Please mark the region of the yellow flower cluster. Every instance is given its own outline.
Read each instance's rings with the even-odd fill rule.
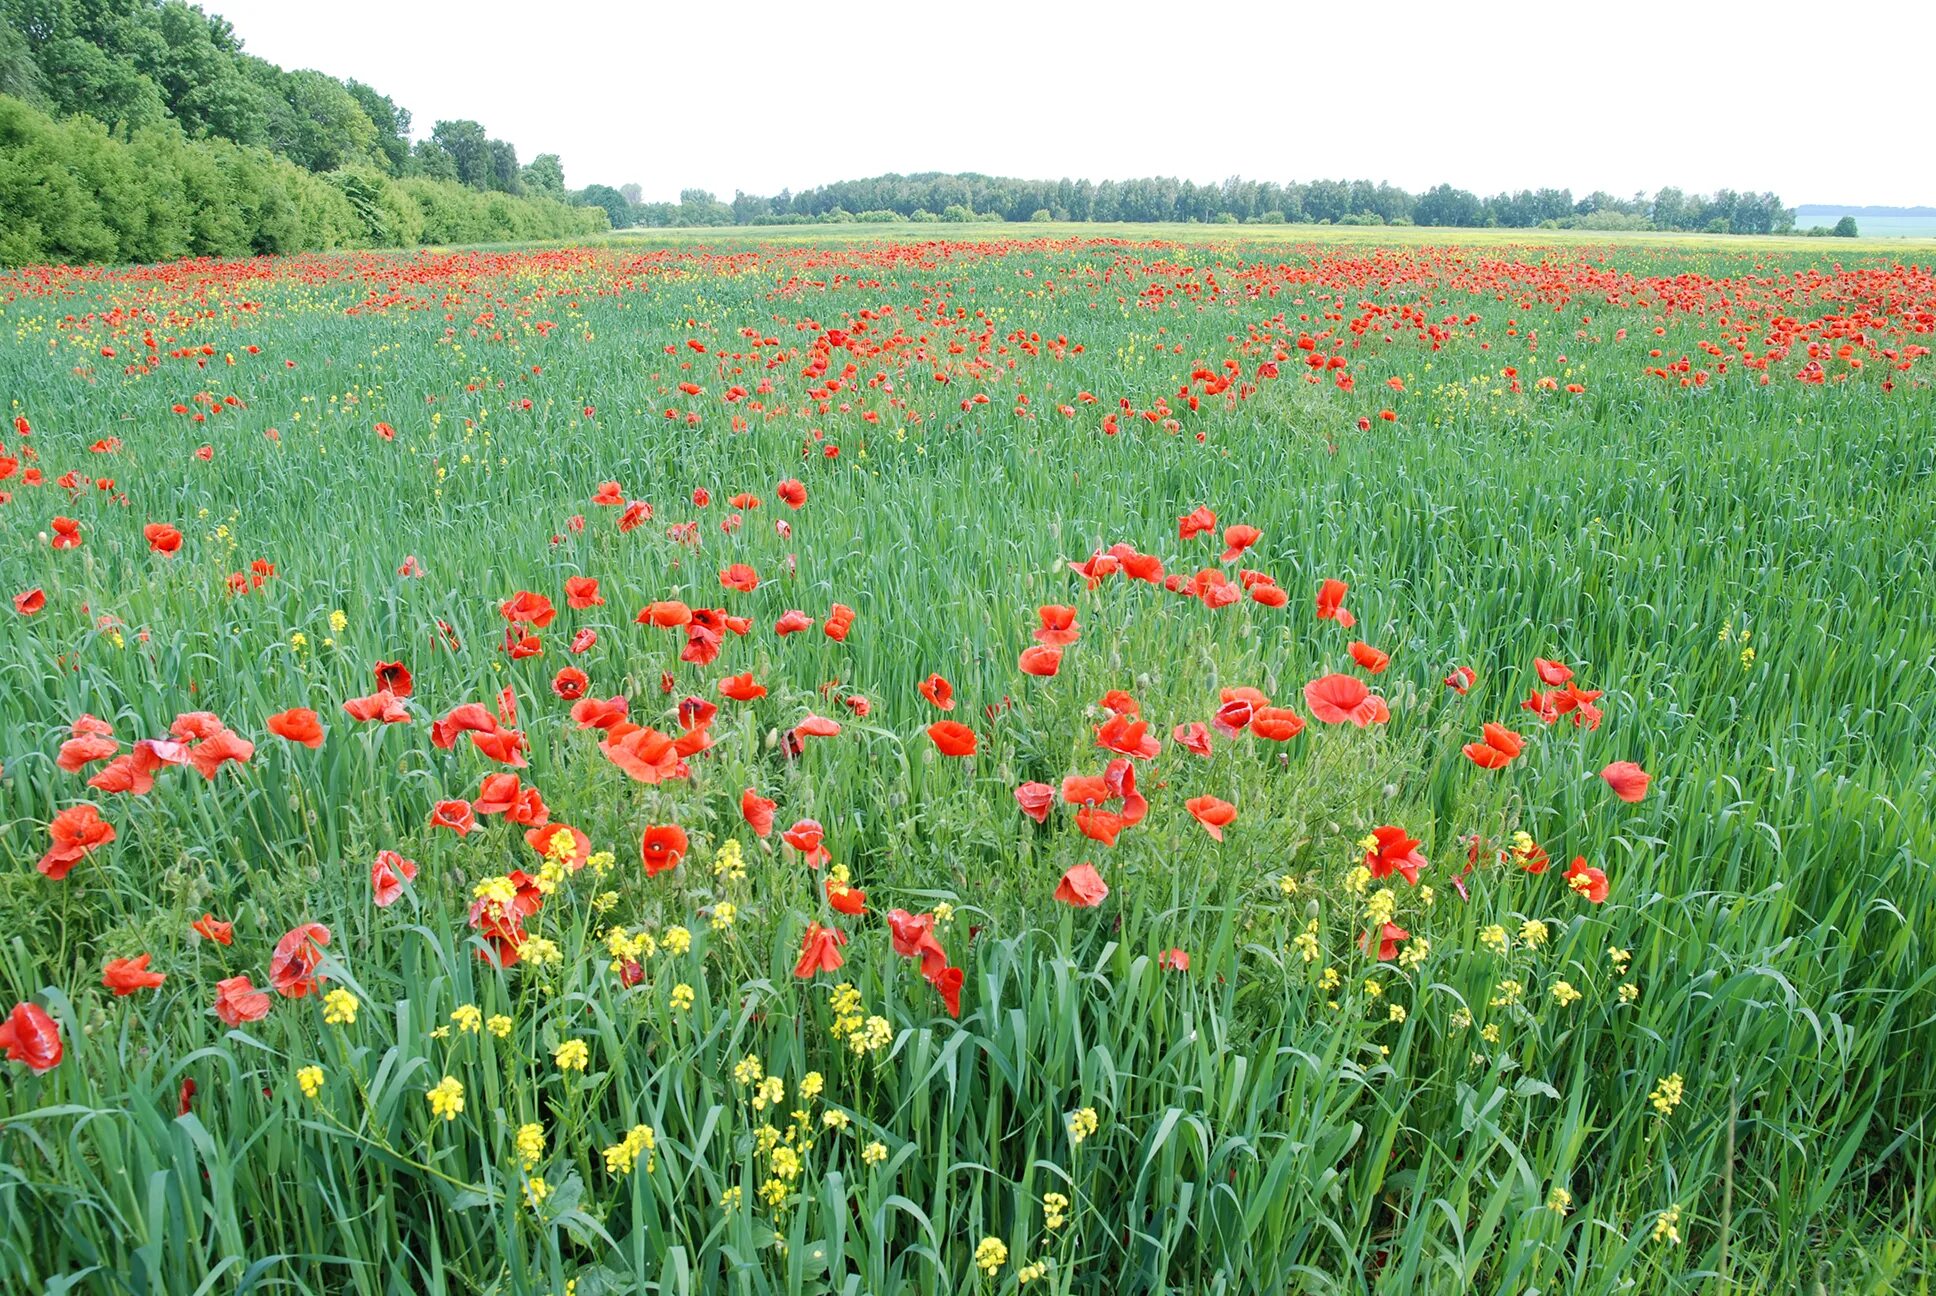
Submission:
[[[463,1033],[477,1033],[482,1027],[483,1018],[480,1010],[476,1005],[467,1003],[459,1006],[450,1015],[450,1019]]]
[[[427,1092],[426,1097],[433,1114],[447,1122],[452,1121],[464,1110],[464,1089],[462,1083],[447,1074],[442,1081]]]
[[[1051,1232],[1060,1230],[1066,1223],[1070,1202],[1068,1197],[1059,1192],[1050,1191],[1042,1197],[1042,1205],[1044,1216],[1044,1227]]]
[[[992,1236],[986,1236],[977,1244],[974,1254],[974,1262],[985,1274],[991,1276],[1005,1264],[1008,1258],[1008,1249],[1000,1239]]]
[[[327,992],[323,1000],[325,1023],[338,1026],[353,1025],[356,1021],[360,1003],[355,995],[346,989],[338,987]]]
[[[1085,1106],[1069,1114],[1067,1124],[1072,1145],[1078,1146],[1088,1138],[1096,1134],[1099,1128],[1099,1117],[1094,1108]]]
[[[1682,1101],[1684,1086],[1683,1077],[1678,1073],[1673,1073],[1658,1081],[1648,1098],[1649,1103],[1662,1118],[1670,1116]]]
[[[312,1099],[316,1098],[324,1082],[325,1076],[323,1069],[316,1065],[310,1065],[297,1070],[296,1077],[298,1084],[305,1097]]]
[[[618,1176],[630,1175],[641,1156],[646,1156],[646,1174],[654,1173],[656,1166],[656,1133],[650,1126],[642,1124],[633,1127],[619,1143],[606,1147],[603,1151],[605,1166],[608,1173]]]
[[[521,1125],[514,1134],[514,1146],[523,1168],[528,1171],[534,1168],[545,1155],[545,1137],[543,1127],[540,1123],[533,1122]]]
[[[735,838],[730,838],[720,844],[715,854],[713,862],[713,871],[716,876],[728,881],[742,881],[746,875],[743,852],[740,842]]]
[[[554,1050],[553,1055],[556,1066],[562,1071],[585,1071],[589,1062],[589,1048],[583,1040],[572,1039],[560,1043]]]

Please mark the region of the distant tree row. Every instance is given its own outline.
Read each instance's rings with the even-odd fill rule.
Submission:
[[[1383,182],[1329,180],[1283,183],[1232,178],[1215,185],[1163,177],[1119,181],[1027,180],[973,174],[921,173],[845,181],[767,198],[738,192],[728,204],[703,191],[687,190],[679,203],[641,204],[636,187],[590,186],[578,198],[604,207],[614,227],[664,225],[783,224],[833,220],[944,220],[1369,224],[1520,228],[1653,229],[1772,234],[1793,229],[1795,214],[1772,193],[1718,192],[1711,196],[1688,195],[1673,187],[1624,199],[1599,191],[1576,200],[1569,189],[1522,190],[1483,197],[1444,183],[1417,195]]]

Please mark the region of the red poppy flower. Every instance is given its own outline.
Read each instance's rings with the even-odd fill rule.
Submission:
[[[794,970],[796,978],[809,978],[822,971],[837,971],[845,961],[839,950],[846,940],[845,935],[839,929],[810,923],[803,937],[801,956]]]
[[[226,946],[233,945],[233,923],[215,919],[211,913],[206,913],[192,924],[190,929],[203,938]]]
[[[1463,750],[1467,757],[1482,768],[1492,770],[1503,768],[1517,758],[1523,748],[1523,739],[1512,731],[1494,723],[1488,723],[1483,726],[1483,740],[1465,745]]]
[[[596,506],[618,506],[624,504],[624,496],[619,483],[615,481],[602,482],[590,501]]]
[[[1253,714],[1249,728],[1252,734],[1265,740],[1279,742],[1287,741],[1302,732],[1305,724],[1303,718],[1290,709],[1279,707],[1261,707]]]
[[[1212,752],[1208,728],[1200,722],[1192,722],[1185,724],[1179,724],[1173,728],[1172,737],[1177,744],[1205,759],[1211,758]]]
[[[119,997],[129,996],[141,990],[157,988],[166,981],[165,974],[149,971],[150,953],[144,953],[132,958],[113,958],[105,964],[103,972],[103,985]]]
[[[1396,956],[1399,944],[1409,938],[1409,932],[1389,922],[1385,922],[1377,936],[1377,958],[1381,961],[1390,961]],[[1366,931],[1360,938],[1360,946],[1368,952],[1373,938],[1371,931]]]
[[[379,721],[387,724],[404,723],[410,720],[410,714],[393,693],[385,689],[364,697],[348,699],[342,705],[343,711],[353,719],[360,722]]]
[[[776,488],[776,495],[790,507],[797,510],[803,506],[807,498],[807,492],[803,483],[796,479],[790,478],[781,481]]]
[[[804,612],[797,610],[789,610],[780,617],[774,626],[776,634],[784,636],[812,629],[813,622]]]
[[[941,997],[951,1017],[960,1018],[960,995],[966,978],[962,968],[949,966],[943,968],[934,977],[930,978],[930,983]]]
[[[629,704],[625,697],[616,695],[609,699],[588,698],[575,702],[570,713],[572,720],[582,729],[601,729],[609,731],[626,722]]]
[[[331,934],[327,926],[314,922],[301,924],[287,932],[278,942],[271,956],[269,976],[272,986],[285,997],[301,998],[315,991],[324,979],[316,973],[322,959],[322,947],[330,944]]]
[[[1237,811],[1234,805],[1209,794],[1188,799],[1185,808],[1206,830],[1213,839],[1223,841],[1223,828],[1235,819]]]
[[[437,801],[430,820],[431,826],[449,829],[461,836],[468,835],[476,826],[471,804],[467,801],[459,799]]]
[[[57,1066],[63,1058],[63,1047],[58,1024],[38,1005],[24,1002],[18,1004],[4,1020],[0,1020],[0,1047],[8,1060],[24,1064],[37,1074],[43,1074]]]
[[[1350,723],[1361,728],[1373,723],[1382,723],[1390,715],[1382,699],[1370,693],[1368,688],[1360,679],[1340,674],[1331,674],[1307,683],[1304,689],[1305,699],[1316,719],[1327,724]]]
[[[607,738],[599,744],[600,753],[636,781],[650,785],[689,777],[690,771],[677,749],[673,738],[652,728],[620,723],[609,729]]]
[[[950,757],[967,757],[976,753],[978,742],[977,735],[969,727],[958,722],[945,720],[933,723],[927,727],[928,736],[942,755]]]
[[[74,865],[94,850],[115,840],[116,832],[112,825],[101,819],[98,808],[90,803],[81,803],[57,813],[48,825],[52,844],[37,863],[37,869],[50,879],[58,881],[64,879]]]
[[[374,677],[379,690],[387,691],[397,698],[409,697],[413,691],[413,678],[411,673],[401,661],[391,662],[379,662],[373,668]]]
[[[574,701],[581,699],[589,685],[589,676],[581,669],[569,666],[560,669],[554,676],[551,685],[552,690],[556,696],[563,700]]]
[[[272,1001],[267,993],[254,987],[248,975],[238,975],[217,982],[214,1009],[219,1019],[231,1029],[266,1017],[271,1009]]]
[[[820,823],[811,819],[801,819],[783,832],[782,836],[786,844],[801,852],[809,866],[817,869],[823,864],[830,861],[831,857],[822,844],[824,831]]]
[[[1289,594],[1273,582],[1258,582],[1248,587],[1251,598],[1262,607],[1281,608],[1287,606],[1289,601]]]
[[[269,732],[286,740],[315,749],[321,747],[324,737],[324,731],[315,712],[307,707],[296,707],[268,717],[266,723]]]
[[[647,624],[659,628],[674,628],[689,624],[692,619],[692,610],[686,603],[676,600],[664,600],[651,603],[637,615],[636,621],[640,624]]]
[[[1562,686],[1573,678],[1574,672],[1564,663],[1536,657],[1534,661],[1536,672],[1542,681],[1551,686]]]
[[[1025,649],[1020,655],[1018,666],[1023,673],[1037,677],[1053,677],[1058,673],[1062,654],[1062,648],[1039,644]]]
[[[1387,654],[1361,641],[1355,641],[1349,645],[1349,651],[1355,662],[1369,674],[1378,674],[1385,670],[1390,660]]]
[[[1374,879],[1382,879],[1397,871],[1410,884],[1417,885],[1420,871],[1429,865],[1418,851],[1419,841],[1408,836],[1403,829],[1393,826],[1381,826],[1372,831],[1374,843],[1366,852],[1364,862],[1366,868]]]
[[[856,615],[853,609],[841,604],[836,603],[823,626],[823,631],[828,637],[837,641],[844,641],[847,637]]]
[[[759,581],[756,571],[749,565],[742,563],[734,563],[719,572],[719,580],[722,586],[743,593],[751,593],[757,588]]]
[[[1096,746],[1124,756],[1145,760],[1152,759],[1160,753],[1160,739],[1148,733],[1148,724],[1132,715],[1118,712],[1096,730]]]
[[[414,880],[418,870],[415,862],[405,858],[395,851],[386,849],[378,852],[371,866],[371,879],[375,905],[379,908],[387,908],[401,896],[405,882]]]
[[[1444,684],[1458,694],[1465,695],[1476,681],[1476,674],[1471,668],[1463,666],[1455,666],[1444,680]]]
[[[836,912],[850,916],[861,915],[865,909],[865,892],[841,882],[830,876],[824,880],[823,888],[829,904]]]
[[[77,520],[61,516],[57,516],[52,519],[51,526],[53,533],[51,540],[51,547],[56,550],[61,550],[77,548],[83,543],[80,524]]]
[[[181,532],[171,524],[151,523],[144,526],[144,536],[151,549],[155,552],[172,555],[180,550],[183,540]]]
[[[1235,737],[1249,727],[1259,704],[1247,697],[1231,697],[1224,700],[1214,714],[1211,722],[1218,731],[1229,737]]]
[[[1183,972],[1188,970],[1190,966],[1190,955],[1178,946],[1165,952],[1159,957],[1159,966],[1168,971]]]
[[[34,615],[45,609],[46,599],[43,588],[36,588],[16,594],[13,601],[16,612],[24,617]]]
[[[744,820],[757,836],[764,838],[770,835],[773,827],[776,802],[762,797],[752,788],[747,788],[741,793],[740,810]]]
[[[1054,900],[1076,907],[1098,907],[1109,893],[1109,888],[1092,865],[1086,862],[1077,865],[1065,872],[1054,893]]]
[[[1321,584],[1316,600],[1316,614],[1319,620],[1333,620],[1348,630],[1356,625],[1356,618],[1341,605],[1348,590],[1348,584],[1334,579],[1326,579]]]
[[[647,876],[653,876],[676,867],[682,860],[688,848],[688,838],[683,828],[676,825],[652,825],[645,828],[641,842],[641,857]]]
[[[728,699],[741,702],[750,702],[766,696],[769,690],[757,682],[751,672],[723,678],[717,684],[718,692]]]
[[[1225,562],[1233,562],[1261,538],[1262,533],[1257,527],[1239,524],[1224,529],[1223,538],[1225,547],[1220,559]]]
[[[1624,802],[1636,803],[1642,800],[1646,794],[1651,778],[1638,764],[1628,761],[1618,761],[1607,765],[1601,772],[1601,776],[1616,796]]]
[[[520,780],[516,774],[494,773],[483,776],[478,796],[472,803],[472,809],[477,814],[486,816],[505,813],[517,803],[521,792]]]
[[[955,706],[953,687],[949,681],[938,674],[932,673],[917,685],[917,691],[936,708],[945,711],[952,711]]]
[[[1048,784],[1032,781],[1023,783],[1016,788],[1014,795],[1023,813],[1038,823],[1045,823],[1055,798],[1056,789]]]
[[[1605,901],[1609,893],[1609,885],[1605,874],[1601,869],[1588,866],[1583,856],[1575,856],[1564,876],[1569,887],[1591,903],[1598,904]]]
[[[574,610],[582,610],[603,605],[604,601],[600,592],[598,579],[589,577],[575,576],[566,578],[565,589],[567,607]]]
[[[1216,515],[1206,506],[1198,506],[1190,513],[1184,515],[1179,518],[1178,539],[1189,540],[1197,535],[1212,532],[1216,526]]]
[[[1033,635],[1040,644],[1052,647],[1064,647],[1078,641],[1081,633],[1076,625],[1076,607],[1063,605],[1042,605],[1037,611],[1040,626]]]
[[[920,959],[921,974],[932,981],[942,973],[947,964],[946,953],[933,934],[934,918],[932,914],[912,915],[903,909],[890,910],[887,916],[893,952],[900,957]]]
[[[76,773],[89,764],[112,757],[119,751],[119,743],[113,737],[95,733],[83,733],[64,742],[57,755],[57,766],[65,772]]]

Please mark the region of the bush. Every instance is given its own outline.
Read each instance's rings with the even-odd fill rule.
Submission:
[[[1036,209],[1029,217],[1030,222],[1041,222],[1045,223],[1053,220],[1051,213],[1046,209]]]
[[[164,261],[188,255],[237,256],[357,247],[569,238],[607,228],[603,209],[473,190],[451,182],[418,178],[397,180],[367,167],[317,174],[268,151],[217,138],[190,139],[172,124],[144,127],[120,139],[86,116],[59,122],[17,98],[0,96],[0,264],[107,261]]]

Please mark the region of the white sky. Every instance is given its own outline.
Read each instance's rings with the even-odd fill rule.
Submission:
[[[1159,173],[1197,180],[1363,178],[1420,190],[1444,180],[1480,193],[1563,185],[1575,191],[1774,189],[1787,203],[1936,204],[1936,163],[1928,111],[1936,2],[1874,0],[1847,10],[1775,0],[1754,4],[1676,0],[1302,4],[1295,0],[1091,3],[1016,0],[640,3],[383,0],[200,0],[233,22],[249,51],[283,65],[365,80],[412,111],[419,137],[438,119],[473,117],[520,154],[560,153],[570,185],[640,183],[648,200],[674,200],[682,187],[766,194],[894,171],[973,171],[1030,178],[1118,179]]]

